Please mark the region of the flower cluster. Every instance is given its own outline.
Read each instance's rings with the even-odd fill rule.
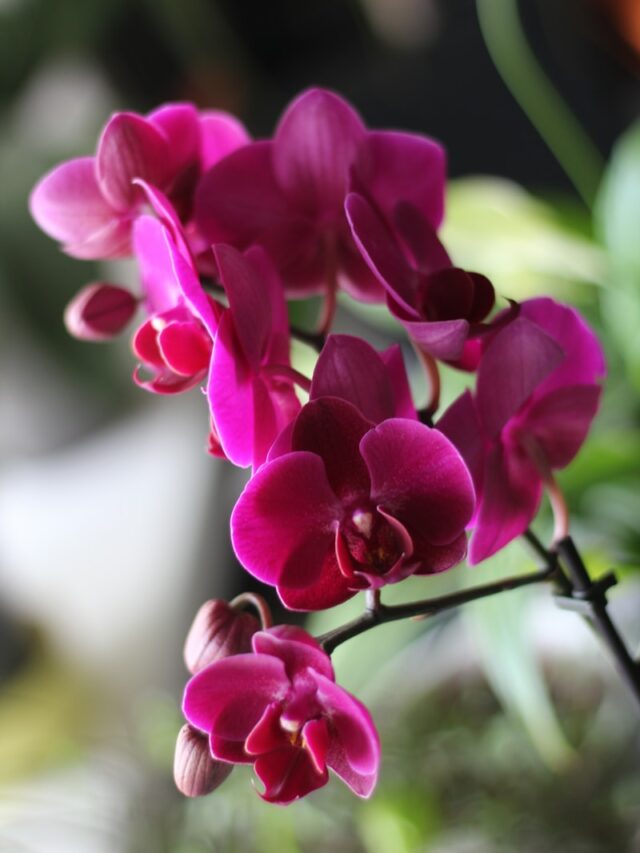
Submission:
[[[253,472],[231,516],[231,537],[238,560],[250,574],[275,589],[286,608],[302,611],[324,610],[364,591],[376,602],[382,586],[450,569],[466,558],[468,529],[472,530],[468,562],[477,564],[523,533],[536,515],[545,486],[549,491],[561,534],[567,525],[553,472],[566,466],[581,447],[598,407],[605,364],[598,340],[575,310],[544,297],[506,305],[493,315],[496,293],[485,275],[456,267],[437,233],[444,214],[445,153],[437,141],[410,133],[368,130],[352,107],[331,91],[306,90],[287,108],[270,140],[253,141],[234,116],[198,111],[190,104],[168,104],[146,116],[118,112],[105,126],[95,155],[65,162],[43,178],[32,192],[31,211],[39,226],[76,258],[105,259],[134,255],[141,275],[139,296],[112,282],[92,282],[71,301],[65,316],[69,332],[86,340],[108,340],[141,314],[132,341],[137,385],[157,394],[174,394],[198,386],[206,391],[210,422],[209,451]],[[184,710],[188,723],[177,742],[176,782],[187,795],[205,794],[226,778],[233,764],[252,763],[269,802],[287,803],[325,784],[329,767],[360,797],[372,793],[379,762],[379,740],[367,709],[335,683],[330,658],[303,629],[267,624],[218,602],[204,606],[187,642],[186,663],[193,676],[185,691]],[[406,332],[431,382],[431,398],[423,412],[416,413],[400,346],[379,352],[361,338],[330,333],[339,290],[357,300],[384,304]],[[292,332],[320,344],[313,376],[304,376],[292,365],[287,300],[321,294],[324,308],[316,332]],[[439,402],[438,360],[475,376],[475,389],[465,391],[433,425]]]

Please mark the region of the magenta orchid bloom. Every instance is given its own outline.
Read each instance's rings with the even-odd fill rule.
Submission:
[[[369,797],[375,787],[380,757],[379,738],[369,712],[357,699],[336,684],[330,659],[314,638],[299,627],[279,626],[253,635],[253,653],[237,655],[216,661],[193,677],[186,687],[183,706],[185,716],[192,726],[208,734],[212,757],[233,764],[251,764],[264,787],[263,799],[271,803],[287,804],[325,785],[330,767],[359,797]]]
[[[397,201],[405,199],[414,204],[434,229],[443,217],[444,172],[445,160],[443,149],[432,140],[408,133],[368,131],[353,108],[335,94],[316,88],[302,93],[286,110],[271,141],[259,141],[244,147],[210,170],[203,178],[196,194],[196,222],[201,233],[212,242],[227,242],[243,250],[254,243],[263,246],[273,260],[291,298],[333,291],[339,285],[361,301],[383,301],[383,290],[365,264],[353,242],[344,212],[344,200],[350,188],[363,187],[384,216],[390,216]]]
[[[252,466],[256,468],[264,462],[271,446],[278,435],[298,413],[300,405],[292,384],[297,375],[290,365],[288,316],[281,284],[269,260],[259,247],[252,248],[244,255],[232,247],[220,244],[213,248],[221,281],[227,295],[229,307],[222,315],[214,344],[207,389],[212,421],[212,441],[216,441],[230,460],[241,467]]]
[[[132,344],[134,352],[152,377],[146,380],[139,369],[134,372],[134,379],[138,385],[158,394],[172,394],[187,390],[204,381],[207,373],[222,306],[215,302],[203,289],[184,239],[179,237],[178,222],[174,221],[171,229],[158,219],[144,214],[136,220],[133,230],[133,243],[140,269],[144,295],[144,306],[149,317],[135,332]],[[166,210],[167,218],[172,215],[170,205]]]
[[[438,427],[461,451],[473,476],[478,502],[468,562],[475,564],[490,556],[525,531],[537,512],[544,482],[549,482],[551,471],[564,468],[574,457],[583,443],[598,407],[601,391],[600,382],[606,371],[602,350],[594,334],[576,311],[549,298],[537,298],[522,303],[518,317],[491,338],[482,357],[478,371],[476,394],[467,391],[452,404],[440,420]]]
[[[185,223],[190,220],[196,182],[202,173],[225,156],[248,142],[247,132],[233,116],[220,112],[199,112],[191,103],[167,104],[144,117],[132,112],[115,113],[102,131],[95,156],[72,159],[58,166],[42,178],[33,190],[30,201],[31,214],[43,231],[63,244],[64,251],[75,257],[85,259],[105,259],[130,255],[132,225],[146,198],[133,180],[141,179],[163,191],[167,195]]]
[[[434,228],[417,208],[406,202],[397,205],[394,212],[393,228],[389,226],[371,204],[360,194],[352,193],[347,197],[345,208],[355,241],[369,267],[385,290],[389,310],[402,324],[418,347],[433,358],[449,362],[459,367],[472,369],[476,367],[475,348],[469,339],[482,332],[481,324],[494,306],[494,288],[485,276],[454,267]]]
[[[309,402],[296,418],[290,439],[290,451],[273,458],[248,483],[233,511],[231,521],[232,542],[240,562],[253,575],[265,583],[276,586],[282,602],[292,610],[319,610],[343,602],[362,589],[375,589],[414,574],[428,574],[446,570],[462,560],[466,551],[465,529],[474,511],[474,490],[468,470],[457,450],[441,433],[418,422],[400,418],[388,418],[376,426],[347,401],[328,397]]]

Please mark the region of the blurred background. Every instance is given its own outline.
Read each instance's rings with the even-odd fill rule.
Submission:
[[[560,479],[572,507],[572,529],[595,576],[613,564],[623,582],[611,593],[613,612],[634,653],[640,645],[640,129],[640,1],[626,0],[270,0],[0,0],[0,852],[5,853],[168,853],[341,851],[359,853],[443,853],[640,851],[640,734],[638,713],[597,642],[577,616],[557,610],[546,589],[508,593],[431,621],[384,626],[340,648],[334,657],[339,680],[369,705],[381,732],[384,755],[379,789],[368,803],[357,800],[337,782],[285,810],[264,805],[252,789],[249,769],[238,768],[222,788],[203,801],[187,802],[173,788],[171,768],[183,684],[182,642],[196,609],[207,597],[230,597],[248,585],[230,551],[227,519],[245,475],[206,455],[206,402],[197,391],[176,399],[151,397],[133,386],[129,343],[89,346],[66,337],[61,318],[66,301],[88,280],[136,283],[129,263],[100,265],[68,259],[29,221],[27,193],[44,171],[65,158],[93,152],[99,131],[113,109],[149,110],[163,102],[186,99],[237,113],[256,137],[270,134],[283,107],[300,89],[313,84],[334,88],[354,103],[370,126],[405,128],[435,136],[448,148],[450,180],[444,238],[457,264],[488,274],[501,295],[516,298],[545,293],[579,306],[602,337],[611,369],[602,411],[582,455]],[[517,542],[492,561],[388,589],[388,601],[434,595],[533,567],[528,553]],[[337,325],[382,346],[404,335],[383,313],[342,302]],[[354,611],[351,603],[308,622],[315,633],[339,624]],[[460,391],[466,379],[449,370],[444,377],[445,403]],[[417,401],[426,390],[407,350]],[[545,507],[535,529],[544,538],[551,528]]]

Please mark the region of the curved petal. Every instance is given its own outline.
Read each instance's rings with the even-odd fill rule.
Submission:
[[[360,450],[371,474],[371,498],[405,526],[415,543],[418,535],[435,545],[448,545],[462,532],[472,516],[475,502],[475,495],[470,474],[459,452],[442,433],[417,422],[401,419],[390,419],[377,426],[365,435],[360,444]]]
[[[320,89],[310,89],[299,96],[291,103],[281,120],[274,135],[273,166],[277,182],[289,199],[303,210],[337,212],[341,211],[347,189],[350,168],[356,158],[359,146],[365,137],[365,128],[356,112],[343,100],[333,93]]]
[[[310,402],[303,407],[295,422],[292,438],[292,449],[303,451],[311,451],[322,459],[327,480],[335,494],[343,502],[350,502],[362,497],[368,496],[370,484],[368,472],[358,450],[360,440],[372,425],[351,403],[332,397],[325,397]]]
[[[290,688],[284,665],[279,659],[266,655],[252,654],[234,655],[214,662],[194,676],[186,685],[183,702],[183,711],[186,718],[196,728],[222,738],[233,740],[244,740],[262,716],[267,706],[284,698]]]
[[[346,601],[357,592],[350,584],[349,580],[340,572],[333,550],[327,550],[319,575],[312,583],[304,587],[295,587],[280,583],[277,588],[278,594],[284,606],[291,610],[306,612],[322,610],[330,608]]]
[[[167,180],[171,161],[171,154],[165,135],[150,122],[135,113],[122,112],[114,114],[105,127],[99,141],[96,156],[96,175],[101,192],[115,210],[124,212],[130,209],[135,202],[138,190],[132,182],[136,178],[140,178],[152,184],[162,188]]]
[[[212,243],[222,242],[230,243],[239,248],[245,248],[257,241],[261,233],[277,224],[281,226],[293,220],[290,205],[275,181],[272,168],[272,142],[256,142],[243,147],[232,153],[214,166],[202,177],[195,194],[195,214],[197,226],[204,237]]]
[[[362,196],[356,193],[350,193],[345,200],[345,210],[352,232],[354,240],[368,266],[393,300],[397,302],[412,316],[418,316],[416,308],[417,284],[417,275],[408,264],[388,227],[368,201]]]
[[[207,388],[207,395],[211,414],[220,443],[227,457],[235,464],[241,467],[247,467],[253,464],[254,459],[255,425],[255,413],[253,374],[240,349],[230,311],[225,311],[219,325],[213,348]]]
[[[537,512],[542,492],[541,478],[533,463],[519,450],[508,452],[502,444],[498,443],[487,456],[483,478],[483,490],[469,552],[469,562],[472,566],[489,557],[525,531]]]
[[[265,792],[259,795],[268,802],[284,805],[294,801],[325,785],[328,780],[327,770],[318,771],[309,752],[304,749],[290,745],[260,756],[255,760],[254,769],[256,774],[265,787]]]
[[[320,354],[314,370],[310,392],[310,400],[322,397],[337,397],[352,403],[370,421],[377,423],[395,414],[394,397],[388,371],[380,355],[363,339],[348,335],[331,334],[328,338]]]
[[[196,321],[188,322],[173,321],[164,326],[158,334],[158,345],[164,361],[174,372],[184,376],[191,376],[207,369],[211,354],[211,342],[200,325]]]
[[[527,411],[522,424],[521,429],[532,436],[544,452],[545,459],[551,468],[558,469],[566,467],[576,455],[585,440],[592,421],[597,412],[602,389],[595,385],[578,385],[573,387],[559,388],[536,401]]]
[[[434,228],[425,218],[416,206],[406,201],[400,201],[393,209],[392,223],[402,242],[412,256],[415,268],[425,273],[431,273],[453,266],[444,246],[439,239]]]
[[[297,675],[309,667],[330,679],[334,679],[334,673],[330,658],[315,639],[303,629],[297,626],[289,625],[282,625],[264,631],[260,631],[253,635],[252,642],[255,653],[272,655],[283,661],[287,675],[292,680]]]
[[[199,123],[200,127],[200,161],[202,171],[206,171],[216,163],[237,149],[247,144],[251,141],[249,134],[241,122],[232,115],[223,111],[208,110],[200,113]]]
[[[421,349],[435,358],[445,361],[454,361],[462,357],[464,346],[469,334],[469,322],[463,319],[429,322],[431,321],[410,321],[399,318],[411,338]]]
[[[606,373],[606,365],[602,348],[595,334],[577,311],[571,307],[558,303],[546,296],[524,301],[520,307],[521,315],[533,322],[547,333],[565,351],[565,357],[561,365],[549,376],[538,390],[539,397],[567,385],[591,384],[603,378]]]
[[[37,183],[30,196],[29,203],[31,215],[42,230],[51,237],[70,246],[83,244],[113,221],[115,213],[100,191],[95,174],[95,162],[93,157],[84,157],[71,160],[61,164],[48,173]]]
[[[258,272],[249,259],[231,246],[219,244],[213,248],[221,280],[228,298],[236,335],[244,356],[254,371],[258,369],[267,345],[271,328],[271,306],[268,292]]]
[[[329,723],[330,741],[325,763],[360,797],[368,797],[375,787],[380,759],[380,743],[378,734],[370,714],[363,704],[338,685],[318,673],[311,672],[312,676],[317,685],[317,697],[324,708]]]
[[[172,246],[167,229],[160,221],[151,216],[144,215],[137,218],[133,228],[133,246],[140,270],[141,279],[146,298],[146,309],[151,314],[162,313],[175,307],[180,302],[181,290],[174,271]]]
[[[261,468],[248,483],[235,506],[231,518],[231,534],[234,550],[242,565],[254,576],[270,585],[284,585],[302,588],[315,583],[322,571],[327,552],[333,548],[334,528],[341,514],[341,506],[329,484],[322,460],[315,453],[293,452],[276,459]]]
[[[166,137],[169,159],[166,172],[172,177],[199,160],[200,150],[200,131],[198,110],[190,103],[170,103],[162,106],[147,115],[147,119]]]
[[[394,207],[400,201],[411,202],[434,229],[442,222],[444,211],[444,195],[446,171],[446,155],[443,147],[434,140],[423,136],[398,131],[375,131],[368,133],[360,152],[357,169],[358,178],[366,188],[369,195],[386,216],[391,219]]]
[[[489,437],[495,437],[509,420],[521,407],[546,378],[561,364],[565,356],[564,351],[550,336],[537,325],[526,318],[519,316],[504,327],[492,338],[483,355],[478,370],[476,400],[480,420]]]
[[[337,254],[336,269],[338,286],[351,296],[355,300],[371,304],[383,303],[385,299],[385,290],[374,273],[364,259],[352,236],[350,230],[345,229],[345,233],[337,242]]]

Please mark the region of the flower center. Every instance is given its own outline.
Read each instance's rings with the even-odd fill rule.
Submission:
[[[383,574],[390,570],[402,555],[402,545],[396,533],[389,523],[377,510],[358,507],[347,518],[341,527],[341,531],[352,559],[365,571]]]

